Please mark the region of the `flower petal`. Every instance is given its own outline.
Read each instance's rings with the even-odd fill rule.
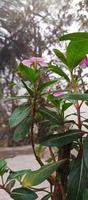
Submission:
[[[88,67],[88,58],[87,54],[81,62],[80,65],[81,68],[85,68]]]
[[[56,92],[52,95],[55,97],[65,96],[64,95],[66,94],[63,92]]]
[[[29,66],[33,64],[34,63],[36,63],[41,66],[46,66],[46,64],[44,60],[44,58],[40,57],[32,57],[29,59],[23,60],[22,63],[27,66]]]

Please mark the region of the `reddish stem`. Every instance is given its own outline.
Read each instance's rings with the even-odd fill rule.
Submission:
[[[82,127],[81,117],[80,113],[80,109],[83,102],[81,102],[80,106],[78,102],[75,106],[75,107],[77,111],[77,118],[78,122],[77,120],[79,130],[81,131]],[[80,143],[80,149],[78,155],[79,158],[82,158],[83,148],[82,140],[82,136],[81,134]]]
[[[31,133],[30,135],[31,141],[33,152],[35,156],[36,159],[41,166],[43,166],[43,162],[41,160],[37,155],[35,150],[35,146],[34,143],[35,145],[34,138],[34,125],[35,121],[36,107],[36,99],[34,99],[32,111],[32,120]]]

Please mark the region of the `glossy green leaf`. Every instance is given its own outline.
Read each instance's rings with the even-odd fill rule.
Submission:
[[[68,187],[67,198],[66,200],[83,200],[83,193],[86,188],[87,188],[88,184],[88,172],[85,166],[83,159],[81,160],[80,159],[76,160],[72,161],[72,162],[69,175],[68,183]]]
[[[46,200],[50,199],[51,195],[52,194],[48,194],[44,196],[41,200]]]
[[[25,88],[32,98],[33,96],[34,98],[33,92],[29,86],[28,88],[28,85],[24,82],[26,81],[22,81],[23,84]]]
[[[28,115],[30,111],[30,109],[29,105],[22,105],[24,106],[20,106],[17,108],[15,110],[12,114],[9,120],[10,126],[13,127],[17,126],[17,125],[25,119]]]
[[[87,53],[88,55],[88,43],[86,41],[83,41],[79,42],[70,42],[67,48],[67,64],[69,68],[70,71],[74,71],[73,70],[81,61],[85,56]]]
[[[88,136],[84,139],[83,150],[83,155],[85,164],[88,170]]]
[[[88,106],[88,102],[85,102],[86,106]]]
[[[70,80],[68,76],[66,74],[61,68],[56,65],[48,64],[50,65],[48,65],[52,72],[53,72],[64,78],[66,81],[70,82]]]
[[[63,96],[64,99],[69,100],[75,100],[88,101],[88,94],[84,94],[74,93],[70,93],[68,94]]]
[[[16,188],[18,189],[14,189],[11,194],[11,196],[10,194],[11,198],[13,198],[15,200],[33,200],[37,199],[38,196],[37,195],[35,192],[29,189],[25,188]]]
[[[48,94],[48,101],[51,102],[52,102],[52,103],[55,107],[59,107],[62,99],[61,98],[57,98],[52,95],[53,94]]]
[[[58,38],[62,41],[66,40],[77,41],[84,41],[88,42],[88,32],[73,32],[75,33],[66,34]]]
[[[86,120],[83,120],[84,123],[88,123],[88,119],[84,118]]]
[[[39,114],[40,112],[43,116],[44,117],[49,120],[54,124],[62,125],[62,123],[63,123],[61,119],[56,112],[53,111],[47,108],[43,108],[43,107],[39,109]]]
[[[85,189],[83,195],[83,200],[88,200],[88,189]]]
[[[25,88],[24,83],[23,85],[22,79],[20,82],[16,83],[16,85],[19,89],[24,88]],[[24,82],[27,86],[27,87],[31,88],[32,84],[30,81],[24,81]]]
[[[5,160],[1,159],[0,162],[0,176],[2,176],[7,170],[7,164]]]
[[[64,55],[60,50],[56,49],[54,49],[54,52],[59,59],[66,65],[67,65],[67,63],[66,59]]]
[[[33,83],[35,83],[39,76],[38,71],[36,71],[36,70],[26,66],[22,64],[20,64],[18,68],[19,74],[20,72],[22,76],[23,74],[27,79]]]
[[[65,200],[75,200],[73,199],[78,200],[76,198],[78,187],[80,176],[80,174],[81,162],[75,160],[71,162],[70,170],[69,175],[68,184],[67,199]]]
[[[88,129],[88,124],[84,124],[83,122],[83,126],[87,129]]]
[[[29,133],[29,129],[31,126],[31,120],[32,119],[29,118],[25,119],[25,120],[20,123],[22,124],[19,124],[16,128],[14,132],[14,134],[13,138],[15,142],[19,142],[19,141],[24,139],[28,134]]]
[[[12,180],[16,180],[20,182],[21,182],[23,177],[27,172],[31,171],[31,169],[26,169],[26,170],[12,171],[10,173],[7,179],[7,183],[8,182]]]
[[[55,147],[53,146],[57,147],[61,147],[68,144],[73,142],[73,141],[78,139],[79,137],[80,139],[80,135],[81,136],[79,131],[77,130],[70,130],[66,132],[65,133],[49,135],[41,138],[39,142],[41,144],[45,146],[51,147]]]
[[[48,164],[35,171],[31,171],[28,173],[27,173],[22,182],[23,187],[28,187],[37,185],[41,183],[47,179],[56,169],[57,171],[57,168],[65,161],[63,160],[61,161],[59,161],[55,163]]]
[[[65,111],[71,106],[72,106],[72,103],[65,103],[65,101],[62,107],[62,110]]]
[[[38,90],[41,91],[54,84],[58,81],[56,80],[51,80],[49,81],[44,83],[40,83],[38,87]]]

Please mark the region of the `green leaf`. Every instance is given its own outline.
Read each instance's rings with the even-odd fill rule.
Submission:
[[[23,187],[28,187],[37,185],[41,183],[47,179],[56,169],[57,171],[57,168],[65,161],[63,160],[61,161],[59,161],[55,163],[49,164],[46,165],[35,171],[31,171],[28,173],[27,173],[22,182]]]
[[[70,82],[70,80],[68,76],[69,75],[65,75],[67,74],[59,67],[55,65],[50,64],[48,65],[52,72],[53,72],[64,78],[66,81]]]
[[[5,160],[1,159],[0,162],[0,176],[3,176],[6,171],[7,173],[7,164]]]
[[[52,85],[58,81],[56,80],[51,80],[49,81],[44,83],[40,83],[38,87],[38,90],[41,91]]]
[[[88,136],[84,139],[83,150],[83,155],[85,164],[88,170]]]
[[[23,188],[16,188],[18,189],[14,189],[11,194],[10,196],[15,200],[33,200],[37,199],[38,196],[37,195],[35,192],[29,189]]]
[[[83,120],[84,123],[88,123],[88,119],[84,118],[86,120]]]
[[[66,40],[77,41],[86,41],[87,43],[88,39],[88,32],[76,32],[74,33],[66,34],[62,36],[59,38],[61,42],[62,41]]]
[[[24,84],[22,83],[22,79],[20,82],[16,83],[16,85],[19,89],[24,88],[25,88]],[[24,81],[24,82],[27,86],[28,87],[30,88],[32,85],[33,84],[29,81]]]
[[[88,172],[85,166],[83,159],[81,160],[77,159],[73,161],[72,162],[69,175],[68,184],[67,200],[83,200],[83,193],[86,188],[87,188],[88,184]]]
[[[40,145],[36,145],[35,151],[36,149],[36,155],[39,157],[41,157],[41,153],[43,152],[44,148],[43,146],[39,144]]]
[[[55,100],[61,100],[62,99],[67,100],[72,102],[73,101],[79,101],[77,100],[84,101],[88,101],[88,94],[83,93],[85,94],[83,94],[79,93],[81,94],[77,93],[70,93],[66,94],[60,97],[53,97],[52,95],[48,95],[50,100],[51,97],[51,100],[57,99]]]
[[[83,200],[88,200],[88,189],[85,189],[83,195]]]
[[[13,138],[15,142],[19,142],[19,141],[24,139],[29,132],[29,128],[31,127],[31,120],[32,119],[28,118],[23,121],[22,122],[22,123],[17,126],[15,130]]]
[[[23,84],[26,89],[32,98],[33,96],[34,98],[33,91],[30,89],[32,88],[29,88],[25,82],[26,81],[22,81]]]
[[[86,106],[88,106],[88,102],[85,102]]]
[[[67,65],[67,61],[64,55],[60,50],[56,49],[54,49],[54,52],[59,59],[66,65]]]
[[[54,97],[53,94],[48,94],[48,101],[52,102],[57,108],[60,104],[61,100],[61,99]]]
[[[22,105],[24,106],[20,106],[17,108],[15,110],[12,114],[9,120],[10,126],[13,127],[17,126],[17,125],[27,117],[30,111],[30,109],[29,105]]]
[[[48,194],[44,196],[41,200],[46,200],[50,199],[51,195],[52,194]]]
[[[39,114],[40,112],[45,118],[49,120],[54,124],[62,125],[63,122],[56,112],[53,111],[48,109],[49,108],[45,108],[41,107],[39,110]]]
[[[43,137],[39,140],[39,143],[45,146],[51,147],[55,147],[53,146],[57,147],[61,147],[68,144],[72,143],[73,141],[78,139],[81,135],[79,131],[77,130],[70,130],[64,133],[51,135],[50,135]]]
[[[38,71],[29,67],[26,66],[22,64],[20,64],[18,68],[19,73],[20,73],[26,77],[27,79],[33,83],[35,83],[39,76]]]
[[[84,124],[83,122],[83,126],[87,129],[88,129],[88,124]]]
[[[65,116],[65,119],[72,116],[77,116],[77,113],[72,113],[70,114],[69,114]]]
[[[72,106],[72,103],[65,103],[65,101],[62,107],[62,110],[65,111],[71,106]]]
[[[67,48],[67,64],[69,68],[70,71],[74,71],[73,70],[82,60],[88,52],[88,42],[84,41],[80,41],[82,42],[70,42]]]
[[[84,94],[74,93],[69,93],[71,94],[64,95],[63,98],[67,100],[75,100],[88,101],[88,94]]]
[[[7,179],[7,183],[8,182],[12,180],[19,180],[17,181],[21,182],[23,177],[27,172],[31,171],[31,169],[27,169],[29,170],[23,170],[15,171],[11,171]]]

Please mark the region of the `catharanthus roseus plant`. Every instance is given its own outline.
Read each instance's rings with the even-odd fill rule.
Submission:
[[[88,106],[88,94],[87,85],[84,81],[82,76],[84,65],[87,67],[88,42],[88,33],[72,33],[60,37],[60,40],[68,40],[68,45],[66,50],[65,55],[58,49],[53,49],[57,57],[62,63],[63,68],[60,67],[60,63],[58,66],[54,63],[50,63],[46,68],[46,64],[45,60],[39,57],[33,57],[27,60],[24,60],[18,67],[18,72],[22,82],[22,86],[26,91],[25,95],[16,97],[16,99],[26,99],[25,103],[21,104],[12,114],[9,121],[11,127],[15,129],[13,138],[17,142],[27,137],[32,147],[35,158],[40,165],[40,169],[33,171],[31,169],[14,172],[6,167],[6,163],[2,166],[0,171],[2,170],[1,174],[2,181],[1,188],[5,189],[14,200],[29,200],[33,200],[38,199],[39,191],[45,192],[45,196],[41,200],[87,200],[88,198],[88,135],[88,120],[81,112],[81,110],[84,105]],[[41,184],[45,180],[49,181],[50,188],[37,188],[37,185]],[[44,160],[41,155],[41,152],[47,147],[48,155],[48,159]],[[7,169],[9,173],[9,176],[4,184],[3,176]],[[21,187],[14,189],[13,187],[16,181],[19,181]],[[49,78],[49,73],[56,73],[58,78],[51,79],[51,75]],[[60,76],[65,83],[65,87],[59,82],[59,87],[57,87]],[[35,132],[35,127],[37,127],[37,139]],[[71,112],[73,107],[75,108],[75,113]],[[69,114],[66,114],[68,107],[70,110]],[[1,161],[1,165],[4,161]]]

